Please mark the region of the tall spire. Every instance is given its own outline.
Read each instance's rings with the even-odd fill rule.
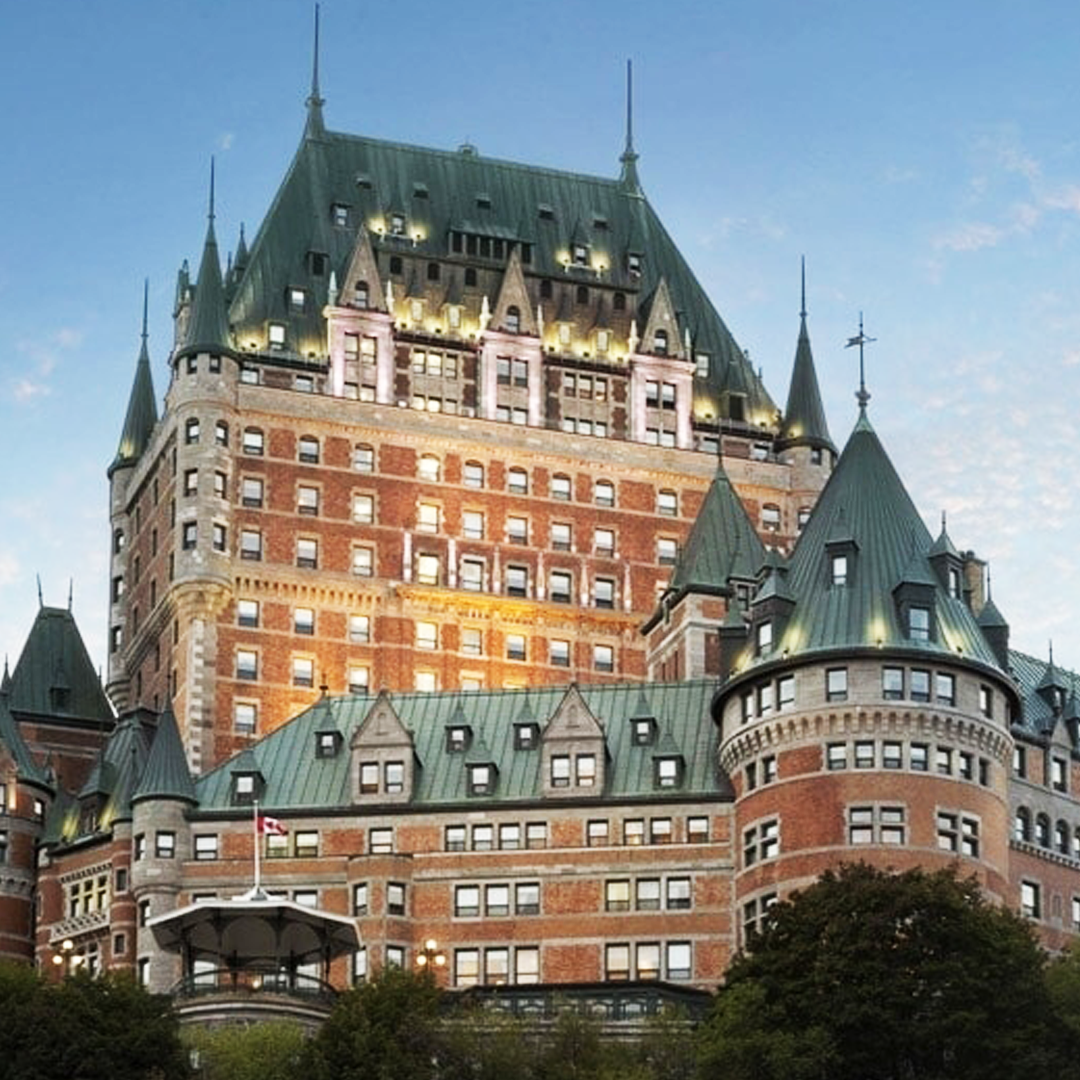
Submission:
[[[177,357],[199,351],[219,353],[230,348],[227,313],[221,269],[214,227],[215,211],[215,177],[213,157],[211,163],[208,220],[208,225],[185,342]]]
[[[325,133],[325,129],[322,112],[323,99],[320,94],[319,85],[319,27],[320,7],[316,2],[314,21],[314,40],[311,91],[306,101],[308,112],[305,137],[320,137]]]
[[[141,345],[124,423],[116,455],[108,470],[110,477],[117,468],[136,464],[148,444],[158,417],[148,350],[148,279],[144,279],[144,291],[141,338]]]
[[[627,59],[626,135],[625,149],[619,160],[622,164],[621,181],[622,185],[630,194],[641,195],[641,190],[636,165],[638,158],[633,146],[633,121],[632,60]]]
[[[801,259],[801,293],[800,328],[786,407],[781,428],[781,445],[785,447],[800,446],[831,450],[835,455],[835,448],[830,436],[817,378],[807,326],[805,258]]]

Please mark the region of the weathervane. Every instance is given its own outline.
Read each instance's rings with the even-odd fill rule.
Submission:
[[[860,310],[859,323],[859,334],[848,339],[845,348],[859,346],[859,389],[856,396],[861,411],[865,409],[871,395],[866,389],[865,382],[864,355],[864,346],[877,340],[866,336],[863,327],[863,315]]]

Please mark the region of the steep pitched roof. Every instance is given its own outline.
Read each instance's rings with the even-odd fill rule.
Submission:
[[[0,691],[0,742],[8,751],[15,762],[18,776],[20,780],[51,791],[53,786],[45,769],[34,760],[10,711],[8,695]]]
[[[835,447],[830,436],[821,396],[807,328],[805,293],[799,333],[788,396],[781,429],[781,446],[800,446],[828,449],[835,453]]]
[[[113,720],[114,714],[98,678],[71,612],[65,609],[42,606],[39,610],[11,677],[10,708],[14,714],[63,715],[109,723]],[[59,703],[53,691],[58,688],[61,679],[66,683],[64,701]]]
[[[654,799],[727,798],[731,789],[715,769],[717,732],[709,717],[709,703],[714,686],[711,680],[673,684],[630,684],[580,687],[586,708],[603,723],[608,756],[605,796]],[[477,804],[468,794],[467,755],[448,750],[445,732],[460,710],[473,734],[473,745],[486,747],[485,758],[499,769],[498,792],[484,803],[540,798],[543,791],[540,750],[516,748],[514,724],[521,721],[525,700],[544,727],[566,699],[567,688],[535,687],[525,691],[387,695],[396,715],[411,733],[419,766],[410,807]],[[256,768],[267,781],[261,803],[273,810],[334,808],[352,805],[349,754],[345,749],[335,757],[317,757],[315,731],[325,720],[325,710],[317,704],[244,751],[248,769]],[[649,710],[686,758],[684,784],[677,789],[655,789],[651,747],[634,746],[629,717],[639,710],[643,693]],[[223,810],[231,807],[231,778],[238,765],[234,759],[195,780],[200,810]],[[372,697],[355,696],[330,699],[330,706],[347,745],[374,706]]]
[[[219,352],[230,349],[230,332],[221,267],[214,227],[214,195],[212,170],[211,178],[210,205],[207,230],[185,341],[179,355],[197,352]]]
[[[287,324],[291,346],[302,356],[324,356],[326,335],[322,312],[331,269],[340,280],[352,254],[356,225],[383,220],[389,208],[410,213],[409,253],[445,256],[447,239],[454,230],[531,244],[529,274],[566,278],[565,249],[569,231],[577,222],[592,250],[607,255],[606,284],[647,297],[665,278],[672,301],[698,352],[709,354],[709,375],[695,384],[695,406],[704,414],[721,415],[722,395],[734,381],[748,388],[747,418],[771,423],[777,408],[649,203],[636,189],[636,173],[621,181],[484,158],[471,147],[451,153],[311,128],[311,123],[251,247],[249,259],[229,312],[239,341],[260,340],[268,320]],[[289,286],[305,289],[314,300],[301,311],[290,310],[286,294]],[[349,207],[350,226],[331,226],[331,206]],[[633,275],[624,264],[631,244],[644,255]],[[403,194],[423,189],[422,201]],[[392,247],[393,236],[379,242]]]
[[[148,798],[178,800],[196,804],[195,788],[186,758],[183,745],[172,708],[168,706],[159,718],[146,766],[132,794],[132,803]]]
[[[137,361],[136,370],[116,455],[108,470],[110,477],[116,469],[137,463],[149,442],[158,418],[147,341],[147,286],[144,285],[144,298],[141,346]]]
[[[790,560],[788,583],[797,603],[778,647],[793,653],[884,645],[965,655],[995,667],[999,665],[966,603],[948,595],[930,566],[931,536],[864,412],[860,410],[860,417],[798,541]],[[893,590],[905,583],[932,590],[937,631],[926,641],[912,640],[900,620]],[[858,551],[844,585],[833,585],[830,549],[839,534]]]
[[[765,559],[765,548],[747,514],[744,504],[735,492],[725,471],[720,466],[716,473],[680,553],[665,595],[672,600],[691,592],[729,595],[731,578],[753,581]],[[645,627],[651,626],[657,615]]]

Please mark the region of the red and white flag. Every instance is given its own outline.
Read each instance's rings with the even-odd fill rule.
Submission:
[[[278,819],[273,817],[260,815],[257,820],[258,832],[262,835],[275,835],[282,836],[287,834],[287,827]]]

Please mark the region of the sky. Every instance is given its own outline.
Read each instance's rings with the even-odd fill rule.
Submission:
[[[625,63],[634,62],[634,141],[645,192],[778,403],[784,403],[798,329],[800,257],[805,256],[810,334],[833,439],[842,446],[856,420],[857,356],[843,347],[864,314],[871,421],[935,536],[945,511],[953,543],[989,561],[995,601],[1012,626],[1012,646],[1080,669],[1080,569],[1073,542],[1080,532],[1075,436],[1080,389],[1080,5],[1042,0],[867,3],[863,0],[590,1],[416,0],[400,5],[323,0],[320,79],[328,128],[449,150],[470,141],[485,155],[592,174],[617,176],[625,129]],[[313,5],[305,0],[96,0],[0,2],[0,147],[0,650],[14,665],[38,607],[37,576],[47,605],[72,605],[95,665],[104,665],[108,576],[107,466],[115,454],[140,342],[143,280],[149,278],[149,345],[159,400],[165,389],[176,273],[183,258],[197,266],[204,235],[210,159],[216,160],[216,226],[221,251],[234,249],[241,222],[252,238],[299,143],[310,79]]]

